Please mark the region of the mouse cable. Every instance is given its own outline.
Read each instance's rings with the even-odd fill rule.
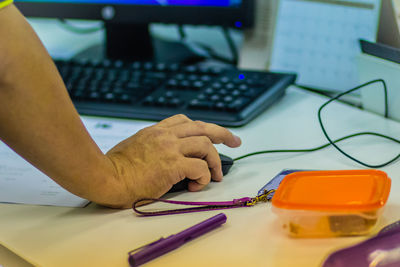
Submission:
[[[266,150],[258,151],[246,154],[233,159],[235,161],[237,161],[248,157],[262,154],[283,153],[293,153],[312,152],[320,150],[325,148],[331,145],[331,143],[327,143],[325,144],[314,148],[302,149],[284,149],[270,150]],[[356,133],[342,137],[338,139],[332,141],[333,143],[337,143],[344,140],[353,138],[354,137],[365,135],[369,135],[381,137],[395,142],[399,144],[400,144],[400,140],[381,134],[373,132],[358,132],[360,133]],[[396,160],[400,157],[400,155],[399,155],[387,163],[383,165],[385,166],[391,163]]]
[[[321,118],[321,111],[330,103],[334,101],[339,99],[342,95],[348,94],[366,86],[370,85],[374,83],[382,83],[384,91],[385,110],[384,115],[386,119],[388,116],[388,96],[386,82],[382,79],[377,79],[365,83],[346,91],[335,96],[330,99],[321,106],[318,111],[318,120],[321,128],[324,135],[327,139],[329,143],[313,148],[305,149],[288,149],[270,150],[266,150],[249,153],[239,157],[232,159],[236,161],[252,156],[261,154],[280,153],[291,153],[312,152],[323,149],[331,145],[348,158],[366,167],[373,168],[380,168],[388,165],[400,158],[400,154],[399,154],[390,160],[384,163],[375,165],[368,164],[361,161],[351,156],[338,147],[336,143],[343,141],[347,139],[353,138],[358,136],[367,135],[377,136],[400,144],[400,140],[394,138],[389,136],[374,132],[361,132],[348,135],[335,140],[332,140],[329,136],[325,128]]]

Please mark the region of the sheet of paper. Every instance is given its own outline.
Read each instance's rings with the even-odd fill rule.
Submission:
[[[280,0],[275,31],[270,69],[276,71],[292,71],[298,73],[297,83],[314,88],[332,91],[343,91],[351,88],[359,84],[356,57],[360,54],[359,39],[374,41],[377,33],[381,0]]]
[[[0,202],[7,203],[18,203],[40,205],[46,205],[76,207],[82,207],[88,204],[87,200],[78,197],[70,193],[61,187],[48,177],[23,159],[9,148],[4,143],[0,142]],[[119,142],[135,133],[139,130],[152,124],[148,122],[134,122],[127,120],[109,119],[86,117],[81,118],[95,141],[103,152],[107,151]]]

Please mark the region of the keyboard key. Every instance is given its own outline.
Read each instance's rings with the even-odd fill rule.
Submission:
[[[242,97],[235,100],[235,101],[228,105],[228,109],[233,110],[233,111],[242,109],[247,103],[249,103],[250,100],[251,99]]]
[[[226,108],[226,104],[222,102],[219,102],[215,104],[216,109],[220,110],[224,110]]]
[[[207,109],[212,108],[213,104],[212,103],[208,101],[204,101],[196,99],[195,99],[190,102],[189,106],[194,109]]]
[[[131,102],[131,96],[127,94],[122,94],[118,95],[116,99],[118,101],[116,102],[127,103]]]
[[[214,94],[215,92],[216,91],[212,88],[206,88],[204,91],[205,94],[210,95]]]
[[[165,96],[165,97],[170,98],[171,98],[175,95],[173,91],[166,91]]]
[[[197,98],[199,100],[203,100],[207,99],[207,96],[203,93],[202,93],[198,95]]]
[[[220,96],[216,94],[217,95],[212,95],[210,96],[210,100],[215,101],[216,101],[220,100]]]
[[[233,101],[234,98],[232,96],[228,95],[224,97],[223,100],[225,103],[229,103]]]
[[[182,102],[181,101],[179,98],[174,98],[170,100],[167,102],[168,107],[169,106],[172,107],[176,107],[180,106]]]

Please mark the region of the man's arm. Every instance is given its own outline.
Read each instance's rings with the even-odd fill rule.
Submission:
[[[105,155],[100,150],[91,138],[81,121],[70,99],[60,76],[49,55],[30,26],[13,4],[0,10],[0,138],[19,154],[67,190],[77,195],[98,203],[113,207],[129,207],[135,199],[146,197],[159,197],[168,191],[173,184],[186,177],[193,180],[189,185],[189,190],[196,191],[202,189],[212,178],[218,181],[222,179],[221,166],[217,152],[211,143],[223,143],[232,147],[240,146],[240,139],[234,136],[226,129],[215,125],[192,121],[181,115],[172,117],[142,131],[119,144]]]
[[[0,138],[18,153],[69,191],[86,198],[90,198],[92,193],[87,191],[91,189],[96,190],[92,185],[115,175],[111,162],[106,158],[93,141],[85,129],[69,97],[62,80],[49,55],[30,26],[13,4],[0,10]]]

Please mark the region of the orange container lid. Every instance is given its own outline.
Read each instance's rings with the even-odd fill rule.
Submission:
[[[281,183],[272,200],[272,203],[276,208],[299,210],[332,211],[371,211],[376,210],[385,205],[389,195],[391,185],[391,181],[385,172],[377,170],[339,170],[335,171],[312,171],[298,172],[287,175]]]

